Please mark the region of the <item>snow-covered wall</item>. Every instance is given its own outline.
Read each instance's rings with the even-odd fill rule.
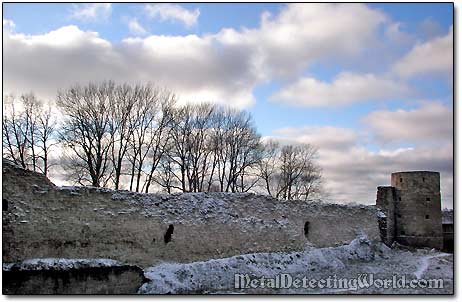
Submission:
[[[40,174],[26,171],[4,162],[3,167],[3,205],[8,208],[3,214],[3,261],[14,262],[30,258],[108,258],[144,266],[151,265],[163,261],[196,261],[256,252],[283,251],[301,251],[306,244],[322,247],[338,245],[353,240],[357,234],[364,233],[372,239],[379,239],[375,206],[353,206],[326,204],[320,202],[280,201],[268,197],[250,194],[206,193],[172,194],[144,194],[85,187],[56,187]]]

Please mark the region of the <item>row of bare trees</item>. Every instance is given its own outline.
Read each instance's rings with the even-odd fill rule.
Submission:
[[[3,156],[10,159],[22,167],[38,171],[47,175],[51,165],[49,158],[50,149],[57,141],[53,139],[56,129],[56,122],[52,115],[51,107],[41,102],[31,93],[24,94],[17,98],[13,96],[8,96],[4,98],[2,127]]]
[[[315,165],[316,149],[310,145],[282,145],[272,141],[264,142],[255,127],[251,115],[247,112],[205,103],[180,105],[172,92],[149,84],[143,85],[117,84],[112,81],[82,86],[77,86],[58,92],[56,104],[59,110],[59,128],[51,117],[50,110],[45,110],[32,94],[20,96],[20,100],[12,99],[9,112],[4,111],[3,124],[3,143],[5,156],[27,168],[31,167],[45,173],[49,170],[48,156],[53,145],[61,155],[60,162],[70,180],[78,184],[126,189],[137,192],[164,191],[170,193],[178,191],[185,192],[206,192],[210,191],[231,192],[263,192],[280,199],[306,199],[319,191],[322,171]],[[18,103],[23,105],[20,115],[15,110]]]
[[[70,176],[80,184],[90,184],[94,186],[112,186],[117,189],[121,188],[122,177],[129,174],[129,190],[141,191],[142,178],[148,174],[148,180],[143,184],[148,190],[155,170],[165,150],[165,144],[170,121],[170,111],[174,102],[174,95],[167,91],[157,89],[150,85],[117,85],[112,82],[105,82],[100,84],[90,84],[86,86],[76,86],[67,90],[58,92],[57,104],[63,115],[63,120],[59,138],[65,148],[72,151],[65,159],[67,169],[72,172]],[[149,165],[150,171],[145,171]]]

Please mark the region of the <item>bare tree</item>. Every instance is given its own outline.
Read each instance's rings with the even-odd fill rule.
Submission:
[[[251,189],[258,180],[255,174],[250,182],[251,175],[250,170],[259,162],[260,137],[253,126],[251,115],[247,113],[227,108],[223,108],[210,104],[204,103],[200,104],[182,106],[174,111],[171,135],[171,147],[167,155],[173,164],[170,168],[174,178],[180,185],[180,190],[184,192],[193,192],[208,191],[219,186],[221,191],[243,192]]]
[[[266,189],[267,194],[271,196],[275,196],[275,191],[279,191],[278,184],[276,175],[278,174],[278,160],[279,156],[280,144],[275,141],[271,140],[263,144],[262,157],[259,163],[260,178],[262,179],[264,186],[265,191]]]
[[[319,166],[315,165],[311,162],[305,169],[304,173],[302,173],[301,177],[296,181],[294,185],[294,189],[292,193],[293,199],[302,200],[307,200],[311,197],[317,194],[321,193],[322,186],[322,182],[321,169]]]
[[[53,143],[51,142],[55,133],[55,120],[50,113],[51,107],[38,100],[33,93],[22,94],[19,99],[12,96],[6,97],[4,101],[2,133],[3,135],[3,146],[4,150],[3,155],[25,168],[31,168],[35,171],[38,170],[42,172],[46,175],[50,167],[48,159],[49,151]]]
[[[51,166],[49,158],[51,148],[57,144],[55,138],[57,127],[57,122],[53,115],[51,110],[51,106],[49,104],[45,107],[42,107],[38,115],[37,121],[36,134],[36,141],[39,151],[38,157],[42,162],[41,168],[39,168],[44,175],[47,176]]]
[[[3,155],[24,168],[28,168],[28,142],[27,135],[30,133],[28,121],[22,111],[18,109],[18,102],[15,97],[11,95],[4,99],[3,118],[2,128],[3,140],[3,148],[4,152]]]
[[[133,125],[129,122],[131,112],[136,100],[131,86],[127,84],[125,84],[115,87],[113,98],[110,99],[111,106],[110,111],[111,116],[110,121],[111,133],[113,133],[110,153],[112,165],[114,170],[114,174],[113,181],[115,189],[119,189],[123,163],[128,147],[128,136],[129,138],[134,130]]]
[[[231,182],[231,191],[236,192],[246,192],[253,188],[258,180],[258,178],[254,171],[261,159],[261,149],[260,136],[254,127],[250,114],[245,114],[241,118],[237,118],[238,124],[235,131],[231,132],[234,139],[231,150],[233,150],[231,160],[232,173],[229,178]]]
[[[175,95],[166,89],[161,89],[149,84],[150,85],[139,85],[132,87],[132,91],[135,101],[128,116],[128,122],[132,130],[125,138],[128,148],[126,157],[129,163],[130,168],[129,177],[130,175],[129,188],[131,190],[148,192],[153,180],[153,176],[160,161],[164,153],[164,146],[168,143],[169,126],[171,119],[171,109],[176,100]]]
[[[193,189],[191,181],[191,152],[193,139],[195,107],[192,105],[186,105],[172,110],[172,124],[170,134],[171,143],[169,149],[169,151],[166,155],[169,161],[174,164],[169,167],[173,177],[180,185],[181,192],[189,192]]]
[[[26,127],[25,131],[25,138],[27,142],[27,146],[30,151],[30,159],[32,166],[33,171],[37,171],[37,159],[36,140],[35,140],[37,132],[37,123],[39,112],[41,109],[41,104],[38,100],[33,93],[21,95],[21,102],[24,108],[23,114]]]
[[[214,156],[217,160],[217,176],[219,185],[221,191],[231,192],[242,191],[248,191],[253,185],[247,187],[244,179],[249,170],[259,162],[260,158],[260,137],[253,125],[252,117],[249,113],[228,108],[223,110],[219,116],[219,127],[214,134],[215,154]]]
[[[211,122],[213,121],[212,116],[217,107],[210,104],[201,104],[194,107],[194,110],[191,123],[191,130],[186,141],[188,153],[187,168],[187,175],[190,191],[195,192],[204,191],[204,182],[209,171],[209,159],[211,152],[209,145]]]
[[[144,91],[140,90],[137,94],[138,101],[137,102],[130,122],[134,125],[134,130],[128,138],[130,146],[130,149],[128,155],[128,159],[130,163],[130,185],[129,189],[133,190],[135,185],[137,192],[139,189],[144,161],[148,153],[151,146],[150,145],[149,132],[155,120],[155,111],[151,109],[157,107],[157,97],[149,90]]]
[[[162,156],[159,165],[159,169],[157,169],[153,181],[162,188],[162,190],[170,194],[172,193],[173,189],[177,189],[182,190],[179,186],[178,182],[174,177],[172,163],[166,156]]]
[[[264,154],[259,166],[261,178],[265,189],[268,194],[276,198],[288,200],[301,199],[306,200],[314,194],[319,192],[321,183],[321,169],[316,165],[314,161],[317,155],[317,150],[311,144],[293,145],[286,145],[281,147],[278,143],[270,141],[265,144]]]
[[[176,102],[176,96],[165,88],[160,94],[159,107],[159,111],[156,116],[156,124],[154,129],[152,129],[151,138],[152,142],[150,151],[148,155],[150,159],[149,165],[150,165],[144,186],[144,191],[148,193],[153,181],[154,174],[161,160],[168,149],[172,120],[172,113],[173,107]]]
[[[81,86],[77,85],[67,90],[58,92],[57,100],[57,104],[65,116],[65,121],[61,130],[61,140],[65,146],[71,149],[73,153],[73,163],[70,167],[77,170],[79,177],[78,181],[81,183],[87,180],[93,186],[98,187],[106,184],[112,175],[112,171],[109,154],[112,148],[114,133],[114,129],[111,125],[111,107],[115,92],[116,85],[112,82],[104,82],[100,84],[95,84],[91,83],[86,86]]]

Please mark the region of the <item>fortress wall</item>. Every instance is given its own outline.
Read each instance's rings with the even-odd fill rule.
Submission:
[[[440,177],[438,172],[418,171],[412,172],[401,172],[393,173],[391,179],[392,186],[396,187],[397,191],[396,210],[396,241],[402,244],[414,246],[424,246],[433,247],[441,249],[443,243],[440,185]]]
[[[389,186],[379,186],[377,189],[377,196],[376,203],[377,207],[380,211],[379,220],[379,224],[381,236],[382,241],[386,244],[390,246],[394,241],[396,236],[395,219],[395,212],[396,188]]]
[[[307,244],[323,247],[342,244],[353,239],[359,233],[364,233],[373,239],[379,239],[375,206],[351,206],[323,204],[318,202],[280,201],[268,197],[250,194],[204,193],[174,194],[139,194],[93,188],[59,188],[43,180],[36,174],[25,173],[18,168],[4,165],[3,174],[3,197],[8,203],[8,211],[3,211],[3,262],[14,262],[30,258],[54,257],[71,258],[108,258],[143,266],[151,265],[160,261],[196,261],[254,252],[301,250]],[[170,243],[164,243],[164,236],[170,224],[174,228]]]

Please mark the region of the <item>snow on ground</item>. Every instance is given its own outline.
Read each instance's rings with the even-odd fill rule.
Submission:
[[[273,277],[282,273],[296,274],[301,272],[345,269],[348,261],[352,260],[371,261],[386,254],[389,248],[380,243],[373,245],[364,235],[352,241],[349,245],[332,248],[312,248],[302,252],[281,253],[261,253],[241,255],[227,258],[183,264],[175,263],[165,263],[146,269],[145,276],[151,280],[140,288],[140,293],[174,293],[195,292],[203,290],[223,290],[230,289],[230,285],[234,285],[234,273]]]
[[[435,255],[430,255],[422,257],[420,261],[420,265],[414,274],[417,279],[420,279],[428,269],[430,265],[430,259],[448,256],[451,254],[444,253],[440,253]]]
[[[150,280],[139,289],[140,294],[191,293],[210,293],[221,294],[225,293],[278,294],[317,294],[321,293],[358,294],[385,293],[389,294],[422,293],[451,293],[453,289],[453,264],[452,255],[440,253],[433,250],[423,249],[412,251],[400,249],[390,249],[382,243],[369,241],[365,236],[360,236],[347,245],[338,247],[320,248],[308,248],[303,252],[280,253],[264,253],[248,254],[220,259],[212,259],[207,261],[190,263],[164,263],[145,269],[145,277]],[[361,274],[373,274],[375,278],[390,278],[394,275],[399,276],[405,276],[408,286],[410,280],[424,278],[440,278],[444,280],[444,289],[415,289],[409,288],[393,289],[379,288],[372,286],[360,289],[340,288],[309,289],[305,288],[271,289],[238,289],[234,288],[235,274],[248,274],[256,278],[264,277],[273,278],[281,274],[289,274],[293,277],[302,279],[304,277],[318,279],[334,275],[339,278],[357,278]]]
[[[34,259],[30,259],[15,263],[3,263],[3,271],[24,270],[31,270],[35,271],[44,270],[61,270],[78,269],[87,268],[106,267],[110,267],[123,266],[123,264],[115,260],[109,259],[78,259],[56,258],[38,258]]]
[[[308,247],[304,251],[285,253],[281,252],[246,254],[226,258],[190,263],[162,263],[144,270],[145,276],[149,281],[141,286],[139,294],[164,294],[169,293],[192,294],[197,293],[220,294],[392,294],[453,294],[453,255],[427,249],[410,250],[399,248],[390,249],[381,242],[372,242],[365,236],[359,236],[349,244],[337,247],[320,248]],[[343,278],[354,279],[367,275],[363,282],[367,282],[365,287],[329,288],[257,288],[245,289],[235,288],[235,274],[248,274],[254,278],[276,278],[282,274],[288,274],[292,277],[301,279],[305,277],[309,279]],[[37,258],[15,263],[3,263],[3,271],[26,270],[64,270],[100,267],[111,267],[124,266],[120,262],[109,259],[89,259]],[[374,285],[368,281],[372,273],[374,280],[397,278],[405,278],[407,288],[386,288]],[[443,288],[409,288],[410,281],[422,279],[430,280],[442,280]]]

